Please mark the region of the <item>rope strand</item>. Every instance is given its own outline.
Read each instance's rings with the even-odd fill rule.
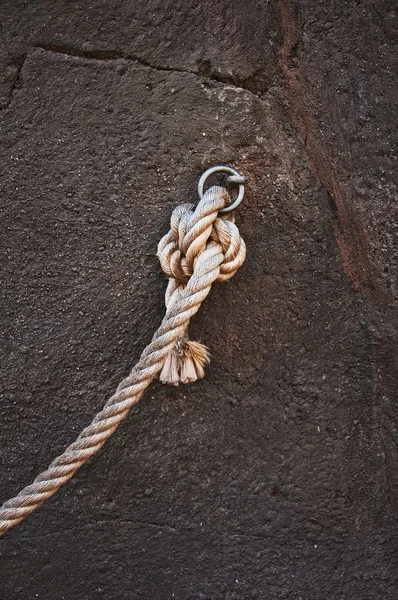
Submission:
[[[213,281],[225,281],[231,277],[245,260],[245,245],[231,215],[220,217],[218,213],[230,203],[230,197],[224,188],[212,187],[203,196],[196,208],[190,204],[181,205],[174,210],[171,219],[171,229],[161,240],[158,247],[158,254],[161,265],[169,280],[166,296],[166,313],[160,326],[129,375],[119,385],[116,391],[89,425],[80,434],[77,439],[40,474],[16,496],[5,502],[0,509],[0,536],[26,518],[52,496],[99,450],[138,401],[152,380],[158,376],[180,340],[189,347],[196,348],[198,360],[196,376],[203,375],[203,364],[208,361],[208,354],[202,345],[188,340],[188,325],[209,293]],[[183,352],[175,366],[176,372],[174,383],[195,380],[189,361],[193,354]],[[163,382],[168,380],[167,372],[162,377]]]

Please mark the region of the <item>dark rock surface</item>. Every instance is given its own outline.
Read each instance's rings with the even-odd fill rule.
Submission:
[[[32,480],[88,423],[138,357],[162,317],[165,282],[155,255],[157,242],[167,228],[170,212],[179,201],[195,201],[196,178],[210,164],[230,163],[251,179],[238,219],[248,247],[248,261],[229,284],[216,284],[192,326],[192,336],[209,345],[213,358],[204,381],[174,389],[155,383],[100,453],[56,497],[0,540],[0,600],[75,599],[280,600],[394,600],[398,597],[397,530],[397,341],[398,259],[396,185],[397,6],[392,0],[329,3],[325,0],[249,2],[15,1],[2,0],[0,65],[1,193],[1,401],[0,488],[3,501]]]

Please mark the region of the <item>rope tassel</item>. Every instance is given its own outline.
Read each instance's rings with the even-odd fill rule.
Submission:
[[[204,367],[209,361],[208,349],[200,343],[189,340],[188,331],[190,320],[196,313],[209,293],[213,282],[229,280],[245,260],[245,245],[234,222],[233,212],[229,214],[231,198],[224,187],[212,187],[202,195],[198,205],[184,204],[175,209],[171,217],[170,231],[163,237],[158,246],[158,254],[161,265],[169,280],[165,296],[166,313],[150,344],[144,349],[138,362],[90,424],[83,430],[75,441],[26,487],[16,496],[5,502],[0,508],[0,536],[22,521],[52,496],[99,450],[138,401],[152,380],[159,376],[161,381],[175,385],[192,382],[204,376]],[[240,177],[238,173],[228,167],[215,167],[208,172],[218,169]],[[239,195],[233,206],[243,197],[243,184],[239,182]]]

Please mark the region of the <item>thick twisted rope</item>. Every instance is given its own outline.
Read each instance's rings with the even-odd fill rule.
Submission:
[[[178,342],[187,338],[187,330],[189,322],[207,296],[214,281],[224,281],[232,277],[245,258],[245,246],[232,217],[220,218],[218,212],[230,203],[230,197],[224,188],[212,187],[206,192],[196,208],[188,203],[175,209],[171,218],[171,230],[159,243],[158,254],[163,270],[170,279],[166,294],[166,314],[160,326],[129,375],[119,385],[115,393],[73,443],[59,456],[29,485],[16,496],[5,502],[0,509],[0,535],[21,522],[53,495],[66,483],[89,458],[96,454],[137,402],[153,379],[157,377]],[[184,381],[184,373],[179,380]]]

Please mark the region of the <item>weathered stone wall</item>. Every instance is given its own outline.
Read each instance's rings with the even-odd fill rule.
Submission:
[[[229,284],[217,284],[193,324],[193,337],[209,345],[213,358],[203,382],[174,389],[155,384],[103,449],[52,501],[0,540],[0,599],[200,600],[330,600],[394,600],[398,597],[397,560],[397,301],[398,241],[396,181],[397,5],[391,0],[349,2],[320,0],[121,1],[1,1],[0,99],[1,155],[1,403],[0,486],[2,501],[16,493],[76,437],[136,360],[163,313],[164,280],[154,253],[173,207],[180,201],[196,201],[196,179],[205,168],[216,163],[232,164],[251,179],[238,219],[249,250],[246,264]]]

